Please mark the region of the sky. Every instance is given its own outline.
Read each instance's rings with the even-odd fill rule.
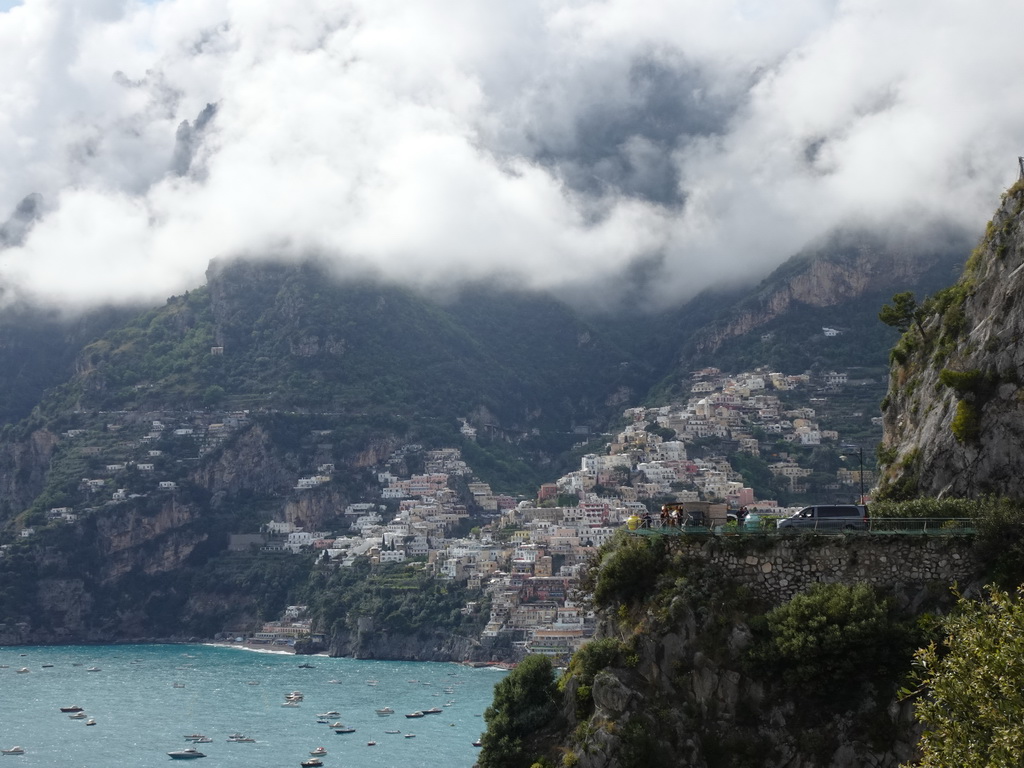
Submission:
[[[4,297],[75,309],[107,302],[155,302],[202,284],[211,259],[323,259],[342,275],[377,276],[436,292],[479,280],[564,293],[598,305],[627,299],[665,307],[718,284],[759,279],[787,258],[838,229],[861,228],[926,240],[936,225],[979,234],[1018,172],[1017,156],[1024,153],[1024,106],[1019,79],[1024,6],[1019,0],[989,0],[983,7],[958,0],[480,0],[159,0],[0,0],[0,288]]]

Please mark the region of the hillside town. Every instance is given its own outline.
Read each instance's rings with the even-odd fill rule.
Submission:
[[[400,445],[373,472],[378,491],[333,512],[331,530],[315,530],[294,514],[277,514],[257,532],[231,534],[229,550],[283,555],[314,552],[321,567],[344,568],[365,557],[378,564],[413,562],[439,578],[458,581],[486,596],[491,611],[481,640],[558,657],[567,656],[593,633],[593,616],[573,599],[578,579],[588,560],[630,517],[657,510],[665,502],[715,503],[730,508],[783,514],[788,510],[775,499],[758,498],[729,458],[737,453],[759,458],[794,493],[801,493],[812,470],[800,462],[808,447],[841,445],[838,431],[821,427],[819,416],[828,406],[828,395],[849,385],[847,374],[831,372],[821,377],[754,371],[732,375],[710,368],[692,373],[687,400],[673,405],[627,408],[622,414],[621,427],[605,441],[580,445],[580,467],[539,488],[534,499],[500,494],[476,477],[457,446],[428,450],[417,444]],[[249,412],[154,414],[107,413],[101,428],[70,428],[61,435],[59,462],[86,469],[70,502],[26,515],[19,537],[31,538],[39,526],[68,525],[110,506],[182,493],[190,469],[251,423]],[[293,479],[293,503],[328,491],[340,473],[331,461],[318,461]],[[255,642],[288,643],[311,629],[301,610],[293,608],[291,614],[260,628],[252,636]],[[874,480],[861,464],[837,468],[828,486],[833,492],[861,496]],[[408,456],[420,457],[422,471],[402,473]],[[464,440],[476,439],[476,428],[465,419],[461,431]],[[314,430],[313,440],[330,440],[330,430]],[[797,392],[803,405],[787,408],[786,401]],[[708,453],[709,441],[723,450]]]

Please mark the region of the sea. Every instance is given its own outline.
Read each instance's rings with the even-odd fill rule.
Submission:
[[[486,729],[482,714],[492,701],[494,685],[507,673],[497,668],[472,668],[454,663],[404,662],[334,658],[206,645],[152,645],[0,647],[0,749],[22,746],[24,755],[0,755],[0,768],[146,768],[191,765],[203,768],[298,768],[317,747],[324,747],[323,768],[472,767],[480,750],[474,744]],[[167,753],[193,746],[185,737],[201,733],[211,741],[194,745],[206,759],[174,760]],[[74,719],[60,707],[81,706],[87,718]],[[409,719],[404,714],[439,708],[442,712]],[[356,731],[338,735],[330,725],[340,722]],[[298,706],[283,706],[294,691],[303,695]],[[228,741],[233,734],[243,734],[254,741]],[[395,714],[379,716],[376,709],[392,708]]]

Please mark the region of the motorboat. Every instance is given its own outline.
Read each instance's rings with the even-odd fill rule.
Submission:
[[[206,757],[206,755],[198,750],[192,747],[173,751],[166,753],[173,759],[193,759]]]
[[[374,710],[378,716],[388,716],[394,714],[395,710],[387,706]]]
[[[341,728],[346,728],[345,724],[339,721],[335,721],[337,722],[331,723],[329,727],[336,729]]]
[[[315,768],[323,765],[323,761],[317,757],[313,757],[300,763],[304,768]]]
[[[429,709],[421,711],[423,715],[436,714],[442,713],[442,708],[434,707]]]
[[[83,711],[83,707],[76,705],[71,705],[73,706],[59,707],[60,711],[64,713],[73,713]]]
[[[88,720],[87,718],[85,725],[88,726],[93,726],[97,724],[95,720],[96,719],[89,718]]]
[[[29,673],[30,669],[26,667],[23,667],[16,670],[17,673],[22,674]]]
[[[322,713],[318,714],[317,717],[328,718],[335,718],[340,716],[340,712],[332,710]]]
[[[90,667],[85,671],[90,672],[97,672],[101,671],[101,668],[93,666],[94,667]]]
[[[421,718],[426,714],[422,711],[414,711],[416,712],[408,713],[404,716],[407,718]]]
[[[195,743],[212,743],[213,739],[209,737],[205,736],[200,737],[192,740],[194,744]]]
[[[477,747],[482,747],[482,740],[478,739],[473,742],[472,741],[472,746]]]
[[[409,733],[408,733],[404,735],[404,738],[415,738],[415,734]]]
[[[396,729],[389,729],[391,730],[386,730],[385,733],[390,734],[400,734],[401,732],[400,730]]]
[[[173,682],[175,683],[172,683],[172,687],[178,689],[182,689],[186,687],[184,683],[177,682]]]
[[[80,711],[70,715],[69,716],[70,719],[85,719],[86,715],[84,712]]]
[[[202,734],[196,733],[184,736],[184,739],[187,741],[198,742],[208,740],[208,737]]]
[[[228,742],[243,743],[254,743],[255,739],[240,733],[231,734],[227,739]]]
[[[344,726],[340,728],[334,728],[336,734],[346,734],[355,732],[357,730],[353,727],[349,726]]]
[[[14,746],[8,749],[0,750],[0,753],[7,755],[25,755],[25,750],[20,746]]]
[[[372,741],[372,740],[367,742],[367,746],[376,746],[376,741]]]
[[[314,750],[310,751],[310,755],[316,757],[321,757],[327,754],[327,751],[322,745]]]

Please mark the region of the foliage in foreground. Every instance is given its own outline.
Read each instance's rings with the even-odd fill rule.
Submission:
[[[992,587],[986,600],[976,601],[960,598],[956,611],[943,622],[944,637],[939,645],[933,642],[915,655],[915,677],[920,695],[915,704],[917,718],[925,726],[920,742],[922,757],[915,765],[925,768],[997,768],[1019,764],[1024,748],[1024,588],[1017,588],[1016,597]]]
[[[479,768],[529,768],[538,751],[536,738],[539,733],[554,725],[558,711],[556,700],[558,694],[552,664],[549,658],[542,656],[529,656],[495,687],[493,703],[484,713],[487,731],[482,738],[482,748],[478,762]]]

